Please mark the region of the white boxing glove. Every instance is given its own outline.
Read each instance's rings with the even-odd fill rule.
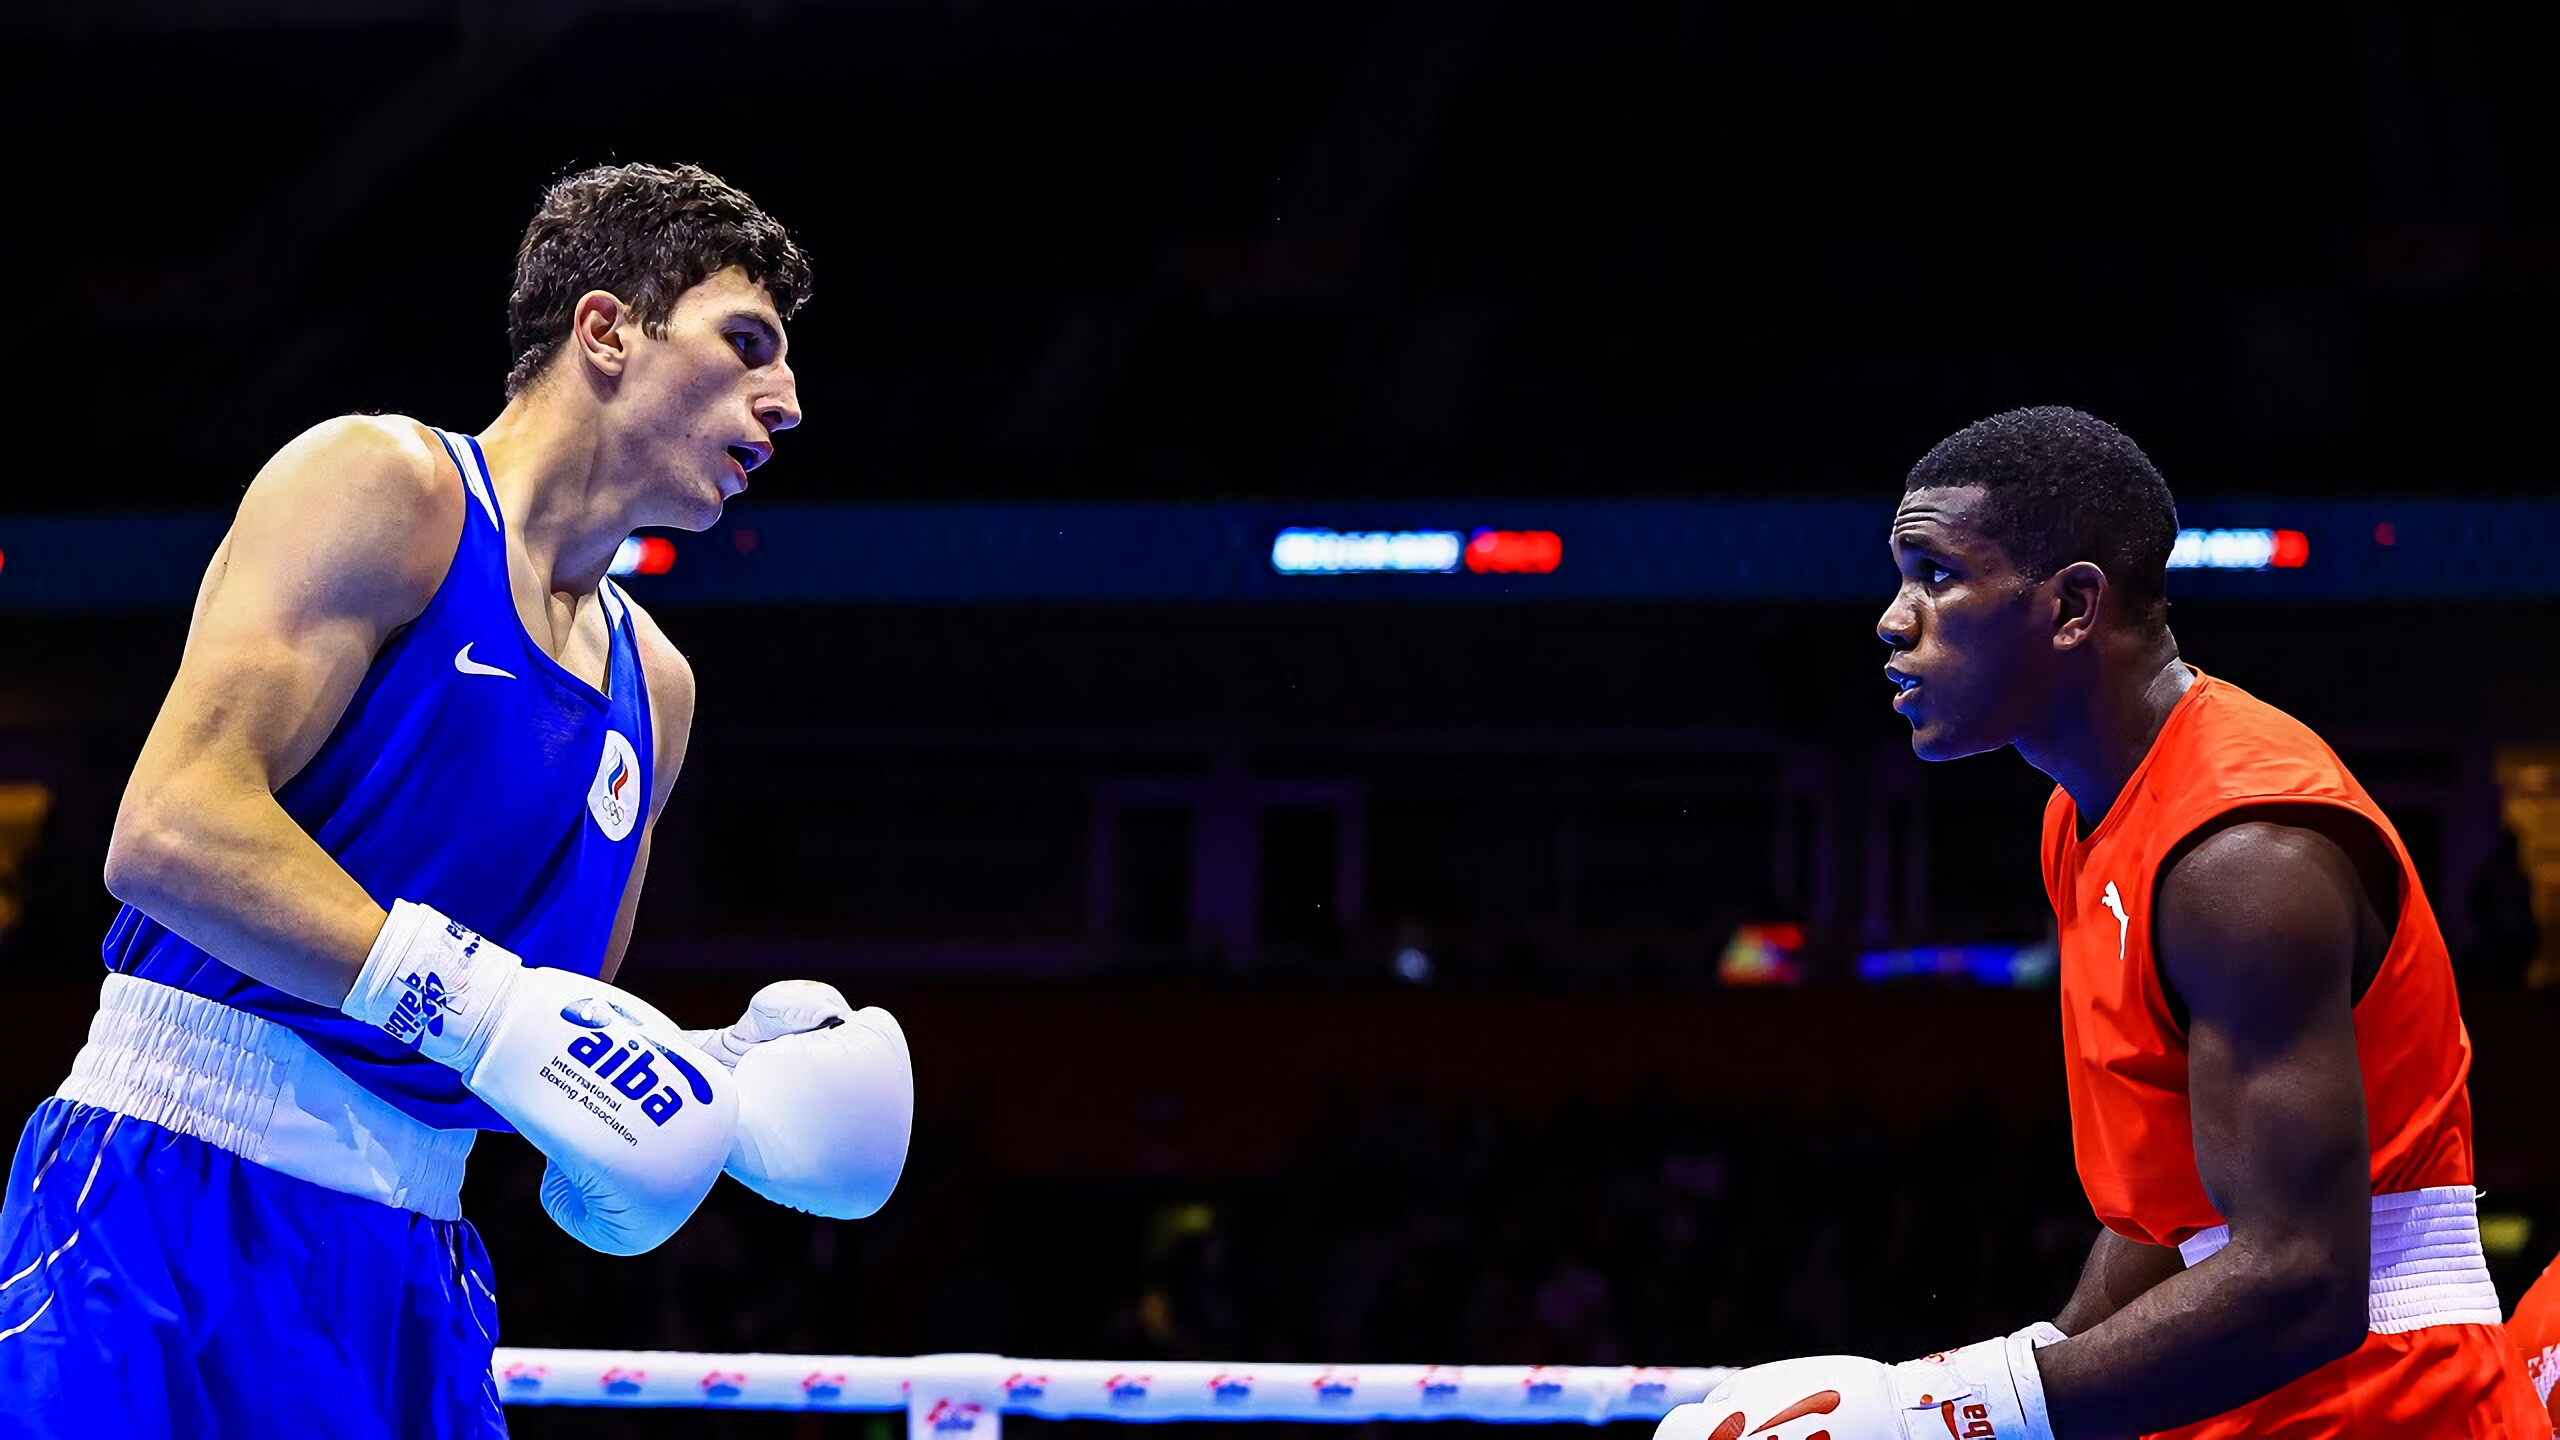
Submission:
[[[2017,1333],[1893,1366],[1854,1356],[1827,1356],[1788,1360],[1752,1367],[1724,1381],[1702,1401],[1674,1408],[1657,1427],[1656,1440],[1808,1440],[1823,1434],[1837,1440],[2053,1440],[2034,1349],[2066,1338],[2050,1324],[2039,1323]]]
[[[851,1021],[855,1010],[834,986],[811,980],[787,980],[766,985],[753,996],[743,1016],[724,1030],[687,1031],[687,1039],[733,1070],[741,1058],[756,1046],[780,1037]]]
[[[860,1219],[877,1211],[894,1189],[908,1149],[914,1110],[914,1085],[907,1043],[897,1022],[883,1009],[868,1006],[841,1021],[756,1043],[737,1061],[738,1124],[726,1171],[777,1204],[831,1218]]]
[[[342,1009],[462,1074],[466,1087],[511,1123],[551,1162],[541,1193],[545,1209],[568,1233],[605,1254],[639,1254],[663,1242],[690,1216],[715,1181],[736,1137],[737,1082],[653,1008],[610,983],[558,969],[526,967],[518,957],[426,906],[397,901]]]
[[[1673,1408],[1658,1425],[1655,1440],[1805,1440],[1821,1434],[1831,1440],[1908,1440],[1893,1397],[1889,1368],[1879,1362],[1851,1356],[1824,1356],[1789,1360],[1751,1367],[1721,1384],[1702,1401]]]

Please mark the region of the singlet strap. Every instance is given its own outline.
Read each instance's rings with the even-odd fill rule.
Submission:
[[[598,594],[611,626],[617,631],[628,636],[636,643],[636,633],[632,630],[627,599],[616,583],[608,577],[599,581]]]
[[[488,474],[485,458],[475,437],[459,436],[435,427],[428,427],[445,449],[460,475],[468,493],[478,501],[493,528],[503,533],[504,523],[494,497],[494,486]]]

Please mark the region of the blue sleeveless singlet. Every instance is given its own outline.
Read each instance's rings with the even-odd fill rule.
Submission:
[[[653,794],[651,716],[628,603],[609,579],[599,589],[612,637],[606,694],[570,673],[528,636],[512,598],[503,518],[477,440],[436,430],[466,489],[465,524],[449,570],[426,609],[379,651],[336,727],[308,764],[276,793],[279,804],[381,905],[403,898],[432,906],[522,956],[527,964],[599,973]],[[129,905],[116,915],[102,948],[108,968],[178,988],[286,1025],[360,1084],[420,1122],[439,1128],[512,1129],[463,1086],[460,1076],[369,1026],[251,979]]]

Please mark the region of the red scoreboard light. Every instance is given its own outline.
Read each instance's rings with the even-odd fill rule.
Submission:
[[[676,555],[672,541],[658,536],[631,536],[621,543],[609,568],[609,573],[617,576],[665,574],[673,567]]]
[[[1500,531],[1480,528],[1473,532],[1464,552],[1464,565],[1472,573],[1539,574],[1551,573],[1560,565],[1562,546],[1560,535],[1551,531]]]
[[[2254,571],[2302,568],[2307,564],[2310,548],[2306,532],[2288,529],[2242,528],[2238,529],[2190,529],[2179,530],[2167,563],[2167,568]]]

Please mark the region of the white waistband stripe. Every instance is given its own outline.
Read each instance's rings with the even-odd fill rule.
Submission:
[[[465,1161],[477,1132],[429,1128],[362,1087],[281,1024],[154,982],[112,973],[106,980],[88,1038],[57,1095],[192,1135],[263,1166],[330,1189],[442,1219],[460,1218],[459,1196]]]
[[[2486,1264],[2476,1217],[2476,1191],[2472,1187],[2449,1185],[2373,1197],[2368,1312],[2372,1333],[2402,1333],[2438,1324],[2497,1324],[2503,1319],[2498,1297]],[[2228,1225],[2198,1232],[2178,1246],[2189,1268],[2222,1250],[2231,1237]]]
[[[45,1272],[77,1243],[81,1232],[76,1226],[58,1247],[41,1255],[5,1280],[0,1280],[0,1295],[5,1295],[21,1281],[40,1272]],[[79,1193],[74,1199],[73,1214],[77,1218],[80,1206],[84,1204],[116,1131],[124,1117],[119,1115],[110,1122]],[[28,1328],[49,1309],[53,1296],[48,1292],[47,1297],[25,1321],[0,1333],[0,1341],[11,1339]],[[30,1189],[40,1187],[43,1176],[50,1169],[53,1155],[49,1153]]]

